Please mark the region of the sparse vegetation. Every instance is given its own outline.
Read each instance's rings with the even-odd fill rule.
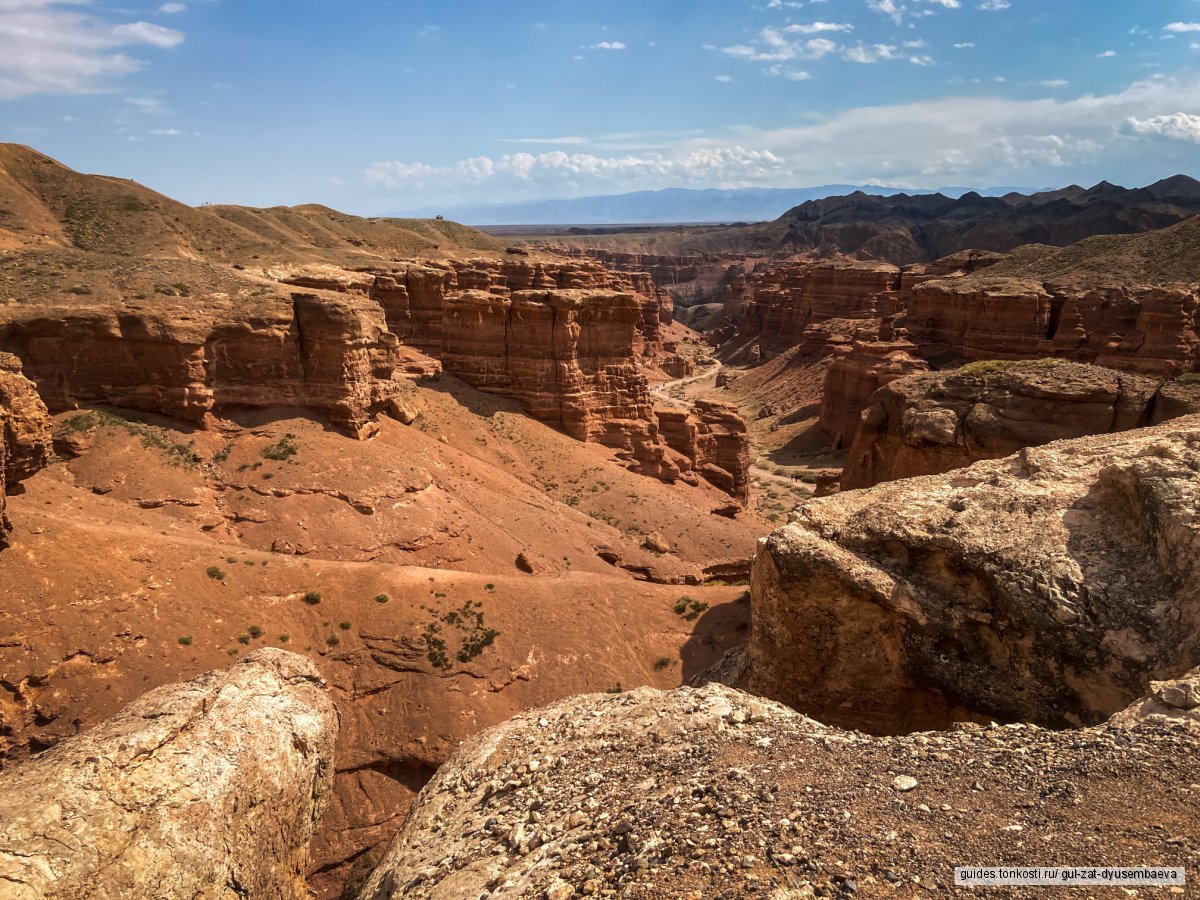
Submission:
[[[709,608],[709,604],[685,595],[673,606],[673,611],[687,621],[694,621]]]
[[[247,630],[248,634],[253,638],[257,638],[261,637],[264,632],[262,628],[256,625],[250,625]]]
[[[427,624],[422,634],[426,649],[426,656],[435,668],[447,670],[452,666],[449,647],[443,633],[443,625],[454,629],[459,633],[460,647],[453,657],[460,663],[466,663],[482,654],[487,647],[491,646],[500,634],[498,630],[486,626],[481,601],[467,601],[460,608],[441,614],[435,609],[428,610],[436,618]]]
[[[206,575],[210,578],[216,580],[224,580],[227,574],[217,566],[213,565],[208,567],[206,570]]]
[[[343,630],[349,630],[352,626],[352,622],[348,620],[344,620],[339,623],[339,628]]]
[[[247,633],[242,633],[237,636],[237,641],[244,645],[248,645],[251,640],[251,636]]]
[[[334,634],[330,634],[326,639],[326,644],[331,647],[338,646],[340,643],[340,638]]]
[[[1068,364],[1067,360],[1051,357],[1027,360],[988,360],[973,362],[963,366],[961,370],[963,374],[975,376],[985,376],[991,374],[999,374],[1016,370],[1035,370],[1052,369]]]
[[[1178,379],[1179,382],[1186,385],[1196,385],[1200,384],[1200,372],[1191,372],[1181,375]]]
[[[381,604],[385,604],[390,601],[389,595],[385,593],[382,593],[375,596],[375,602]]]
[[[287,633],[282,633],[278,635],[278,641],[281,643],[288,643],[290,639],[290,635]]]
[[[193,638],[189,635],[182,635],[177,638],[178,643],[182,646],[189,646],[193,643]]]
[[[654,669],[657,671],[661,671],[671,667],[674,663],[674,659],[664,656],[657,659],[654,664]]]
[[[279,440],[260,451],[260,455],[266,459],[277,461],[285,461],[299,453],[298,446],[294,443],[295,435],[289,433]]]
[[[138,437],[144,447],[161,450],[171,464],[186,468],[190,468],[200,462],[200,458],[195,452],[191,444],[184,445],[173,441],[170,434],[166,429],[130,419],[108,410],[93,410],[70,417],[63,426],[68,433],[83,433],[106,427],[120,428],[129,434]]]
[[[321,603],[322,599],[321,593],[317,591],[307,591],[301,598],[302,602],[308,605],[317,605]]]

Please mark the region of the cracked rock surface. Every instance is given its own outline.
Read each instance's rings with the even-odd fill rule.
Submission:
[[[466,742],[424,790],[407,823],[359,895],[359,900],[484,897],[542,898],[605,897],[685,898],[944,897],[952,891],[954,865],[1013,865],[1101,857],[1107,865],[1183,865],[1194,872],[1200,856],[1195,840],[1200,794],[1200,722],[1131,709],[1111,724],[1062,733],[1024,725],[957,725],[953,730],[883,738],[827,727],[779,705],[717,684],[702,687],[577,697],[521,715]],[[1166,690],[1172,701],[1186,706],[1200,687],[1199,669]],[[1005,896],[1045,896],[1027,888]]]
[[[0,894],[9,900],[69,898],[308,898],[303,876],[308,844],[330,789],[337,716],[317,670],[307,659],[277,649],[260,649],[228,669],[150,691],[110,720],[0,774]]]

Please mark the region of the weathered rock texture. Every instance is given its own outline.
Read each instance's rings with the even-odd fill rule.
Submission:
[[[676,409],[656,409],[655,414],[660,432],[667,445],[690,461],[692,470],[745,505],[749,498],[749,446],[747,425],[733,406],[711,401],[699,401],[690,412]]]
[[[931,281],[913,288],[908,305],[907,327],[911,338],[930,356],[949,355],[968,360],[995,359],[1025,359],[1049,355],[1165,377],[1200,368],[1200,297],[1195,289],[1151,286],[1084,289],[1028,279],[989,277],[985,274],[966,283],[955,280]]]
[[[149,692],[112,719],[0,775],[0,876],[7,899],[97,898],[308,898],[303,876],[310,839],[329,790],[338,719],[315,667],[307,659],[278,650],[263,648],[229,669]]]
[[[10,354],[0,352],[0,550],[7,545],[6,534],[11,528],[5,513],[5,492],[47,465],[53,458],[51,424],[48,413],[33,384],[23,376],[20,360]]]
[[[762,346],[772,349],[800,346],[803,354],[810,355],[819,353],[827,341],[830,323],[873,319],[879,315],[878,295],[900,288],[900,268],[885,263],[865,262],[843,259],[809,263],[790,263],[769,267],[750,276],[747,288],[749,299],[737,299],[740,310],[736,323],[741,336],[757,335]]]
[[[884,731],[941,725],[952,719],[982,716],[1057,726],[1099,722],[1143,693],[1149,680],[1184,672],[1200,661],[1200,417],[1191,416],[1152,428],[1054,443],[944,475],[895,482],[806,503],[793,514],[791,523],[761,541],[753,572],[753,633],[749,646],[750,688],[824,719]]]
[[[986,859],[1002,865],[1027,864],[1031,833],[1046,856],[1076,859],[1100,849],[1116,865],[1161,864],[1193,868],[1200,856],[1183,835],[1194,832],[1200,727],[1148,718],[1075,732],[1055,732],[1033,727],[966,727],[947,732],[880,738],[832,729],[776,704],[717,685],[576,697],[519,716],[466,742],[425,789],[410,818],[361,892],[358,900],[477,897],[488,894],[557,900],[583,895],[655,898],[866,896],[950,896],[954,889],[949,859]],[[1016,898],[1044,896],[1044,887],[1005,890]]]
[[[399,343],[387,330],[378,306],[362,298],[295,294],[291,296],[189,299],[160,297],[107,304],[21,304],[6,308],[0,316],[0,347],[16,353],[50,409],[56,412],[83,404],[98,403],[159,413],[187,421],[202,422],[209,413],[247,407],[306,407],[325,413],[334,424],[360,436],[372,431],[372,419],[402,387],[395,377]]]
[[[980,363],[947,372],[921,374],[892,381],[870,398],[849,454],[842,480],[843,489],[859,488],[894,479],[942,473],[981,460],[1005,457],[1024,447],[1088,435],[1119,432],[1176,417],[1159,415],[1160,380],[1088,365],[1048,360],[1010,363]],[[1177,400],[1166,405],[1178,415],[1200,411],[1200,403],[1190,408],[1181,390],[1174,391]]]
[[[887,341],[859,341],[837,349],[825,376],[821,403],[820,428],[833,439],[835,448],[852,444],[858,429],[860,415],[871,397],[881,387],[905,376],[928,370],[928,364],[914,356],[915,345],[905,340]]]

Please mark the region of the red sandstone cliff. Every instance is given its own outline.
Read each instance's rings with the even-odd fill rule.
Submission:
[[[6,533],[10,527],[5,514],[5,492],[50,463],[53,458],[50,421],[48,413],[33,384],[23,376],[20,360],[8,353],[0,353],[0,548],[6,547]]]
[[[94,402],[154,412],[189,421],[202,421],[209,412],[246,407],[306,407],[326,413],[332,423],[362,437],[372,431],[371,417],[400,391],[394,375],[400,342],[388,332],[378,306],[363,298],[294,294],[290,298],[273,295],[239,298],[235,304],[229,297],[133,299],[115,304],[24,304],[7,308],[0,320],[0,347],[17,352],[48,406],[56,411]]]
[[[858,429],[860,415],[871,397],[880,388],[899,378],[928,370],[928,364],[914,356],[915,345],[905,340],[860,342],[835,348],[835,355],[825,375],[819,425],[832,439],[835,447],[847,446],[852,443]]]
[[[1124,431],[1200,410],[1200,386],[1175,385],[1165,412],[1160,410],[1160,380],[1088,365],[1050,360],[976,364],[957,370],[916,375],[894,380],[876,393],[864,413],[842,477],[842,489],[861,488],[901,478],[937,474],[982,460],[1002,458],[1023,448],[1065,439]]]

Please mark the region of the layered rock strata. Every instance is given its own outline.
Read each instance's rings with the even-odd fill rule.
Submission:
[[[710,401],[699,401],[692,410],[656,409],[655,414],[660,432],[667,445],[690,462],[692,470],[743,504],[749,501],[749,443],[746,423],[731,405]]]
[[[403,389],[395,377],[400,343],[387,329],[379,307],[365,298],[295,294],[288,298],[274,296],[231,299],[216,297],[200,301],[157,298],[152,301],[131,300],[110,306],[32,304],[11,307],[0,320],[0,347],[14,352],[24,360],[25,370],[52,412],[96,403],[159,413],[185,421],[202,422],[209,413],[243,407],[305,407],[325,413],[335,425],[362,437],[373,430],[372,417]]]
[[[748,677],[750,688],[826,720],[882,731],[941,726],[953,719],[979,716],[1057,726],[1098,723],[1140,695],[1150,679],[1171,676],[1200,663],[1200,416],[1191,416],[1151,428],[1058,442],[946,474],[885,484],[803,504],[788,525],[761,541],[752,577],[753,621]]]
[[[1199,411],[1200,404],[1189,403],[1185,384],[1175,387],[1168,400],[1160,400],[1160,380],[1082,364],[1049,359],[1023,362],[983,362],[952,371],[921,374],[893,380],[872,396],[863,414],[842,475],[842,489],[854,489],[901,478],[942,473],[985,459],[999,459],[1025,447],[1093,434],[1115,433]]]
[[[187,898],[267,897],[300,899],[310,897],[304,879],[308,845],[330,789],[338,717],[316,669],[307,659],[278,650],[262,648],[227,670],[151,691],[110,720],[0,774],[0,877],[11,900],[126,897]]]
[[[736,321],[741,336],[757,335],[763,347],[776,350],[799,345],[803,355],[819,355],[826,342],[828,329],[819,328],[823,323],[845,320],[853,321],[876,319],[879,315],[878,295],[900,287],[900,269],[890,264],[849,260],[831,260],[815,263],[789,263],[767,268],[750,276],[745,292],[750,297],[737,300],[740,311]]]
[[[11,527],[5,512],[5,493],[53,461],[51,423],[47,409],[38,395],[35,386],[23,376],[20,360],[10,354],[0,352],[0,550],[7,546],[6,536]]]
[[[931,281],[914,287],[908,302],[907,328],[911,338],[927,357],[950,356],[966,360],[1031,358],[1053,356],[1131,371],[1168,377],[1200,368],[1200,295],[1194,287],[1118,287],[1088,290],[1031,279],[987,278],[985,274],[964,285],[953,279]]]
[[[1058,859],[1085,856],[1099,846],[1114,865],[1143,865],[1152,860],[1190,869],[1200,861],[1197,849],[1179,838],[1196,826],[1194,785],[1200,772],[1200,727],[1146,716],[1083,731],[1059,732],[1032,727],[971,726],[941,733],[878,738],[825,726],[783,707],[717,684],[700,688],[575,697],[519,716],[466,742],[440,770],[360,893],[359,900],[474,897],[501,891],[508,896],[562,900],[575,896],[684,897],[908,896],[907,886],[938,897],[953,894],[954,871],[946,860],[988,860],[997,865],[1028,864],[1030,833],[1037,833],[1039,851]],[[1012,896],[1043,896],[1045,888],[1015,889]]]
[[[859,341],[836,349],[824,379],[819,425],[831,437],[835,448],[849,446],[857,433],[860,415],[871,397],[880,388],[900,378],[927,370],[929,364],[913,355],[917,347],[907,340]]]

